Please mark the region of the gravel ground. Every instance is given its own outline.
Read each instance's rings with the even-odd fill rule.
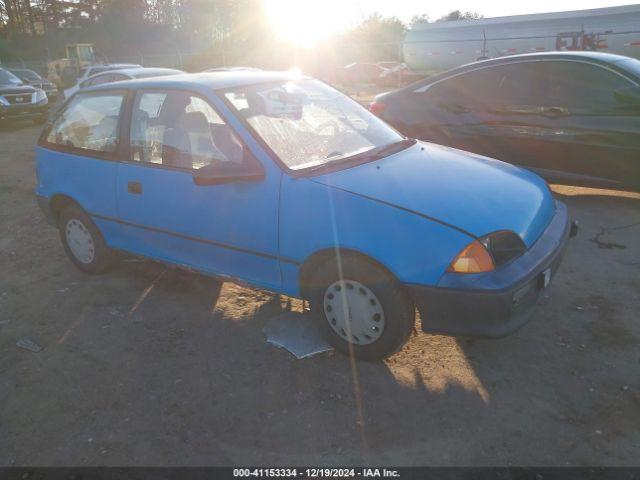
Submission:
[[[267,320],[284,311],[302,309],[298,300],[175,271],[151,262],[122,262],[103,276],[88,276],[77,271],[65,257],[55,230],[46,224],[35,203],[34,145],[40,128],[25,126],[0,130],[0,465],[227,465],[234,464],[547,465],[640,465],[640,195],[579,188],[553,187],[582,225],[550,289],[541,301],[532,321],[516,334],[501,340],[459,339],[415,333],[402,351],[384,363],[351,365],[347,358],[332,352],[301,361],[267,343],[261,330]],[[17,347],[15,342],[27,338],[44,348],[38,354]]]

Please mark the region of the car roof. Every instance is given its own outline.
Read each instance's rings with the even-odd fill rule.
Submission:
[[[481,67],[497,65],[502,65],[510,63],[516,63],[526,60],[578,60],[587,61],[604,65],[614,65],[622,61],[629,60],[629,57],[608,53],[588,51],[579,51],[571,52],[555,51],[553,52],[538,52],[505,56],[482,60],[477,61],[461,65],[425,78],[388,93],[392,95],[398,92],[410,91],[421,85],[425,85],[459,74]]]
[[[141,66],[136,64],[95,64],[82,68],[87,72],[91,71],[95,69],[101,69],[101,73],[118,69],[131,68],[141,68]]]
[[[203,72],[211,72],[232,71],[261,71],[262,69],[255,67],[236,66],[233,66],[229,67],[216,67],[203,70]]]
[[[117,84],[106,84],[90,87],[84,91],[92,91],[119,88],[168,88],[210,90],[230,89],[250,85],[265,83],[285,81],[302,78],[307,78],[294,72],[282,71],[224,71],[218,72],[186,73],[175,75],[127,80],[117,82]]]
[[[560,51],[554,51],[552,52],[538,52],[521,54],[499,57],[470,63],[455,68],[461,68],[473,65],[486,64],[516,62],[523,59],[555,59],[578,60],[588,60],[600,63],[615,63],[626,59],[629,57],[609,53],[590,51],[576,51],[572,52]]]
[[[140,67],[142,66],[138,64],[128,63],[109,63],[105,64],[95,64],[87,66],[86,68],[123,68],[136,67]]]
[[[183,74],[184,72],[175,69],[161,68],[154,68],[137,67],[133,68],[111,69],[90,75],[85,81],[105,75],[118,74],[122,74],[134,78],[138,75],[144,74],[148,76],[168,74],[170,75]]]
[[[158,74],[156,75],[167,74],[183,74],[184,72],[180,70],[175,69],[163,68],[156,68],[137,67],[133,68],[128,68],[105,71],[95,75],[97,76],[100,75],[118,73],[130,76],[135,77],[142,74],[147,75],[151,75]]]

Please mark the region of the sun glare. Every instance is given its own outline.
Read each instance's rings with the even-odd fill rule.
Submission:
[[[308,48],[313,46],[344,26],[343,18],[336,18],[336,12],[340,10],[339,6],[341,2],[334,0],[313,1],[309,0],[263,0],[267,15],[278,36],[283,40]]]

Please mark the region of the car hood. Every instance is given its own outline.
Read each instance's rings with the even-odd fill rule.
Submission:
[[[12,85],[0,85],[0,95],[13,94],[21,94],[32,93],[37,90],[31,86],[25,85],[18,85],[20,86]]]
[[[503,162],[463,151],[424,142],[419,142],[414,146],[380,160],[314,177],[314,181],[421,215],[446,224],[478,237],[500,230],[511,230],[519,234],[527,246],[532,245],[549,223],[555,211],[555,202],[544,180],[533,173]]]

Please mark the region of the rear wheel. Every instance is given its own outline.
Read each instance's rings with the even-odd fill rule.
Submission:
[[[361,359],[371,361],[384,359],[399,350],[409,337],[415,321],[414,307],[409,297],[400,284],[390,273],[369,261],[353,256],[342,256],[340,268],[335,260],[321,264],[312,275],[310,293],[310,304],[319,327],[329,342],[338,350]]]
[[[86,213],[77,206],[69,206],[61,212],[58,223],[60,236],[66,253],[77,268],[87,273],[101,273],[109,267],[113,260],[113,253],[106,245],[97,227]]]

